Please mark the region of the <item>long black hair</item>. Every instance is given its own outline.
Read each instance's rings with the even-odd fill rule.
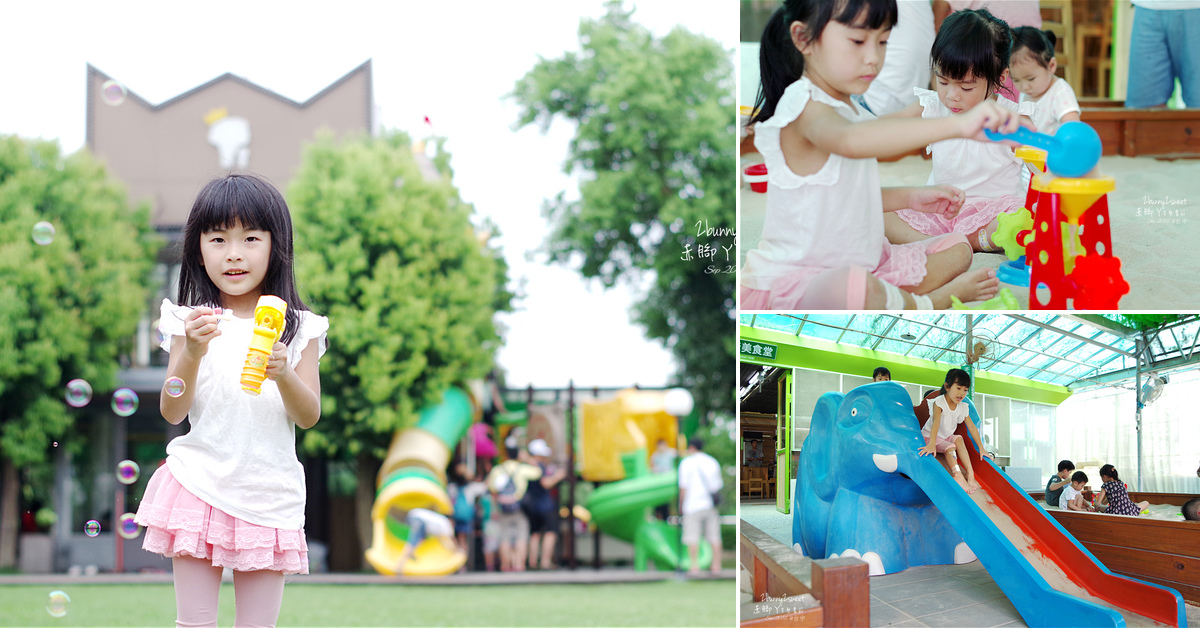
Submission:
[[[804,69],[804,58],[793,42],[790,31],[791,23],[798,21],[805,25],[805,37],[811,41],[818,41],[830,19],[848,26],[871,28],[892,27],[899,21],[896,0],[786,0],[772,16],[764,29],[760,50],[760,85],[754,106],[756,112],[749,121],[748,125],[768,119],[773,116],[777,104],[787,87],[802,77]]]
[[[1099,474],[1102,476],[1109,477],[1113,481],[1120,481],[1117,471],[1114,466],[1110,464],[1107,464],[1102,466],[1099,470]]]
[[[1048,69],[1050,61],[1055,58],[1056,35],[1052,32],[1040,30],[1030,26],[1023,26],[1012,30],[1013,40],[1012,55],[1016,55],[1018,51],[1027,50],[1030,56],[1042,67]]]
[[[954,368],[947,371],[945,382],[941,388],[942,394],[947,394],[950,388],[955,384],[964,386],[970,390],[971,382],[971,377],[965,370]]]
[[[931,50],[931,65],[935,74],[958,82],[970,74],[985,79],[990,93],[1000,85],[1002,74],[1009,66],[1012,49],[1012,30],[1006,22],[995,17],[986,9],[956,11],[946,18],[937,34]]]
[[[298,310],[309,310],[300,298],[294,275],[293,228],[287,204],[278,190],[266,180],[254,175],[237,173],[215,179],[206,184],[197,195],[186,223],[183,239],[178,301],[179,305],[221,307],[221,292],[207,275],[201,263],[200,240],[204,233],[229,227],[238,222],[245,228],[266,231],[271,234],[271,250],[268,267],[261,288],[262,295],[275,295],[289,304],[285,316],[285,329],[280,341],[287,345],[296,334],[299,322]]]

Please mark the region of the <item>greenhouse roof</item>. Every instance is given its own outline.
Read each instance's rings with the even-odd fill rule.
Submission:
[[[741,314],[740,325],[934,361],[954,366],[965,364],[969,324],[973,347],[981,340],[988,349],[976,364],[975,369],[1080,389],[1104,385],[1134,377],[1139,342],[1148,348],[1149,364],[1143,370],[1176,370],[1200,362],[1200,316],[1193,314],[1133,318],[1078,314],[1055,314],[1033,312],[1017,314],[984,313],[974,314],[957,313],[783,314]]]

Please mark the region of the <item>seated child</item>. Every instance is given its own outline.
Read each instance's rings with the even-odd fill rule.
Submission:
[[[1065,80],[1056,76],[1057,63],[1054,50],[1056,38],[1054,33],[1026,26],[1015,29],[1010,70],[1015,87],[1021,92],[1019,103],[1031,102],[1035,106],[1031,117],[1039,132],[1053,135],[1063,122],[1080,120],[1081,110],[1073,90]]]
[[[1130,499],[1125,484],[1119,480],[1118,472],[1112,464],[1106,464],[1100,468],[1099,472],[1103,483],[1097,502],[1101,506],[1107,505],[1105,513],[1132,516],[1139,516],[1142,510],[1148,509],[1149,503],[1145,501],[1134,503]]]
[[[1045,492],[1045,501],[1048,506],[1059,507],[1062,494],[1066,486],[1070,484],[1071,475],[1075,468],[1074,464],[1069,460],[1061,460],[1058,465],[1058,473],[1051,476],[1048,480]]]
[[[921,430],[928,444],[918,450],[918,456],[944,454],[944,464],[960,486],[970,494],[981,487],[974,478],[973,466],[961,436],[954,434],[958,424],[965,422],[975,442],[982,442],[977,429],[969,415],[969,406],[963,401],[970,389],[971,381],[969,374],[961,369],[949,369],[941,395],[929,400],[930,418]],[[960,460],[966,469],[967,477],[964,481],[958,465]]]
[[[1092,504],[1085,500],[1081,492],[1089,479],[1083,471],[1076,471],[1071,477],[1071,483],[1065,487],[1059,501],[1061,509],[1075,511],[1096,511]]]
[[[1188,501],[1182,507],[1182,514],[1185,520],[1200,520],[1200,498],[1196,498]]]
[[[885,213],[903,209],[948,220],[958,214],[963,192],[950,186],[880,188],[877,158],[895,156],[948,138],[985,138],[983,127],[1009,134],[1021,126],[1017,114],[988,100],[964,107],[963,115],[944,119],[878,118],[856,105],[850,96],[865,93],[883,63],[888,38],[898,18],[895,0],[789,0],[771,17],[764,30],[760,54],[761,87],[750,124],[756,124],[755,142],[769,169],[763,238],[748,254],[739,275],[742,310],[788,309],[946,309],[955,295],[964,302],[989,299],[1000,289],[992,269],[971,269],[971,247],[962,234],[948,232],[915,238],[896,246],[885,239]]]
[[[932,143],[925,149],[932,154],[933,166],[928,185],[955,186],[966,195],[957,216],[946,216],[903,209],[884,216],[887,239],[894,244],[903,244],[949,234],[965,236],[974,251],[996,251],[1001,249],[992,240],[1000,214],[1020,210],[1024,201],[1023,161],[1016,157],[1009,145],[984,139],[951,138]],[[946,19],[937,35],[930,56],[937,84],[937,91],[914,87],[919,101],[896,113],[896,117],[919,117],[927,119],[957,118],[982,103],[993,103],[1014,114],[1031,115],[1034,109],[1032,102],[1020,105],[997,94],[997,89],[1008,75],[1012,29],[985,9],[957,11]]]

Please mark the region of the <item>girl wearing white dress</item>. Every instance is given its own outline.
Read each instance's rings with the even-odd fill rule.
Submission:
[[[1063,122],[1079,121],[1081,110],[1073,90],[1065,80],[1056,76],[1057,63],[1054,50],[1056,38],[1053,32],[1039,30],[1032,27],[1022,27],[1014,30],[1014,44],[1010,68],[1014,85],[1020,93],[1020,103],[1034,103],[1032,119],[1039,132],[1054,135]]]
[[[941,235],[958,234],[966,237],[975,251],[995,251],[1000,249],[993,240],[999,214],[1020,210],[1024,200],[1025,182],[1022,172],[1024,163],[1016,157],[1010,145],[981,138],[952,138],[931,143],[925,150],[932,153],[933,168],[928,183],[932,185],[949,185],[962,189],[966,196],[961,211],[950,217],[932,215],[911,210],[901,210],[886,218],[887,237],[893,244],[903,244]],[[1032,103],[1020,105],[996,93],[1007,76],[1012,44],[1011,28],[985,9],[956,11],[945,20],[930,55],[937,84],[937,91],[914,87],[918,102],[895,114],[900,117],[920,117],[926,119],[953,119],[970,113],[982,103],[991,103],[1008,112],[1029,116],[1034,112]]]
[[[887,41],[898,14],[895,0],[787,0],[766,25],[760,50],[761,89],[755,104],[755,144],[768,166],[767,210],[762,241],[748,254],[740,275],[741,309],[928,309],[949,307],[953,295],[966,302],[991,298],[999,286],[990,268],[970,272],[971,251],[961,234],[915,239],[909,244],[894,246],[884,238],[884,213],[907,208],[949,219],[957,215],[964,198],[961,190],[948,186],[881,189],[876,158],[894,156],[946,138],[984,138],[983,128],[1011,133],[1019,126],[1016,114],[989,101],[958,117],[934,120],[878,118],[852,103],[851,95],[864,93],[882,67]]]
[[[192,429],[167,444],[167,460],[150,478],[135,519],[147,528],[142,548],[172,559],[178,626],[216,626],[222,570],[233,570],[236,626],[274,626],[280,610],[285,574],[307,574],[309,565],[304,531],[305,487],[304,470],[295,453],[295,427],[312,428],[321,417],[318,360],[326,348],[327,319],[308,310],[297,293],[293,271],[292,225],[287,205],[277,189],[262,178],[232,173],[204,186],[192,207],[184,232],[178,305],[164,299],[161,309],[162,346],[170,355],[159,411],[171,425],[187,419]],[[259,395],[245,393],[239,381],[255,328],[255,309],[261,295],[274,295],[286,301],[285,327],[267,362]]]

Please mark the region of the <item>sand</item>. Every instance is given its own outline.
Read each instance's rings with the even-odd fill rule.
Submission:
[[[1052,588],[1069,596],[1113,609],[1122,615],[1129,626],[1160,626],[1164,625],[1110,603],[1089,593],[1078,583],[1070,579],[1061,566],[1038,550],[1033,539],[1027,534],[1002,510],[994,502],[986,490],[979,490],[971,496],[973,500],[1038,573],[1043,577]]]
[[[1121,259],[1123,275],[1132,288],[1120,301],[1120,310],[1200,310],[1200,160],[1161,161],[1150,157],[1135,158],[1113,156],[1101,158],[1099,173],[1116,178],[1116,190],[1108,195],[1114,254]],[[740,191],[741,200],[739,256],[744,260],[745,253],[754,248],[761,236],[766,195],[753,192],[744,182]],[[899,161],[879,164],[881,186],[925,185],[932,162],[912,155]],[[1008,260],[1002,254],[976,253],[971,268],[995,268]],[[1009,286],[1023,308],[1028,308],[1028,289]],[[761,155],[754,154],[743,157],[742,168],[762,161]]]

